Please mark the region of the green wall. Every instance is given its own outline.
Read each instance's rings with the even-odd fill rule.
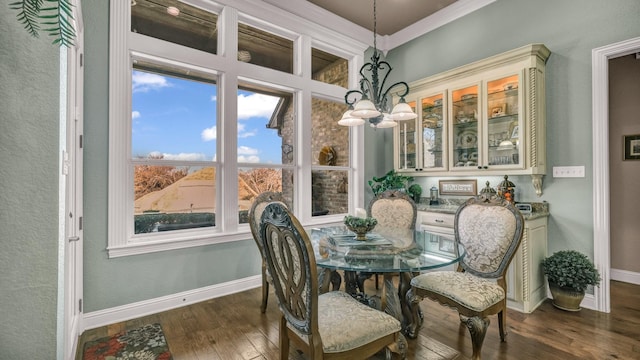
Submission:
[[[592,150],[591,51],[595,48],[640,36],[640,0],[614,0],[610,1],[592,0],[499,0],[494,3],[388,52],[387,59],[394,68],[393,79],[410,82],[531,43],[544,43],[552,52],[546,68],[547,140],[547,175],[544,179],[543,195],[539,198],[535,195],[528,176],[509,177],[517,185],[518,197],[524,201],[549,201],[551,216],[549,220],[549,253],[569,247],[593,255]],[[553,166],[585,165],[586,178],[565,178],[555,179],[550,175]],[[494,188],[501,179],[496,178],[490,182]],[[420,179],[424,184],[435,179]],[[484,187],[484,179],[477,186]]]
[[[59,88],[59,47],[51,45],[51,39],[43,35],[41,39],[33,39],[16,20],[16,14],[3,3],[0,15],[0,141],[0,260],[0,312],[3,324],[0,328],[0,359],[55,359],[57,351],[58,234]]]
[[[109,1],[82,1],[85,29],[85,108],[84,125],[85,135],[84,168],[84,307],[85,313],[106,309],[230,281],[260,274],[261,268],[260,255],[250,234],[247,240],[229,243],[109,259],[106,251],[108,231],[107,222],[108,206],[108,95],[108,37]]]

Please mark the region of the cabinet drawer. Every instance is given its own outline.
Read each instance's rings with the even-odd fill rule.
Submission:
[[[418,216],[417,221],[418,225],[429,225],[445,227],[454,228],[454,220],[455,214],[450,214],[434,212],[418,212]]]

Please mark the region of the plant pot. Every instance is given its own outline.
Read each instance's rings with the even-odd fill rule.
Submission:
[[[553,299],[553,305],[558,308],[567,311],[581,311],[580,304],[583,299],[585,295],[584,291],[577,291],[573,289],[564,287],[560,287],[553,283],[549,282],[549,286]]]

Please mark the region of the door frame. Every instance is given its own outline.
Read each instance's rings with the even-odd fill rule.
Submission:
[[[599,270],[602,278],[600,286],[594,288],[596,310],[608,313],[610,312],[610,208],[609,159],[609,74],[608,63],[610,59],[632,54],[640,51],[640,37],[638,37],[597,48],[592,50],[592,129],[593,159],[593,183],[594,263]]]
[[[82,14],[80,1],[73,0],[73,20],[76,33],[74,44],[69,46],[66,51],[66,81],[67,85],[66,94],[66,108],[65,140],[62,163],[63,168],[61,178],[64,183],[64,220],[65,224],[64,237],[64,310],[63,341],[63,359],[75,360],[79,337],[83,331],[83,312],[82,308],[83,290],[83,230],[82,226],[83,208],[83,149],[82,138],[83,134],[84,46]]]

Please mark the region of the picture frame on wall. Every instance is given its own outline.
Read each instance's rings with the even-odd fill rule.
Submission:
[[[623,160],[640,160],[640,133],[635,135],[623,135],[623,147],[624,145],[623,154]]]

